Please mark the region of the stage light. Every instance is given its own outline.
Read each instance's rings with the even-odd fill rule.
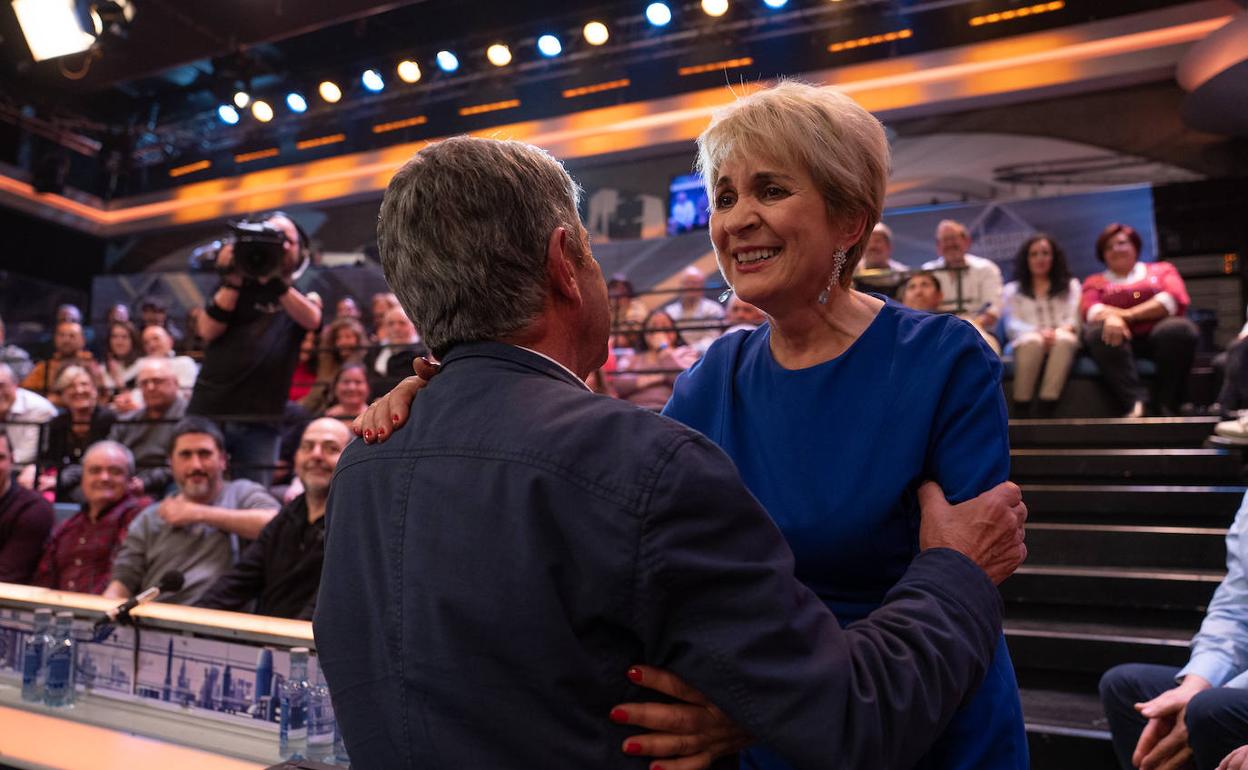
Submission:
[[[510,63],[512,59],[512,55],[508,47],[502,44],[494,44],[488,47],[486,54],[489,61],[494,65],[498,67],[503,67]]]
[[[239,122],[240,116],[237,110],[232,105],[222,105],[217,108],[217,115],[221,121],[228,125],[234,125]]]
[[[647,19],[651,25],[658,27],[666,26],[672,20],[672,12],[668,5],[662,2],[654,2],[647,6],[645,13]]]
[[[366,89],[371,92],[378,92],[384,89],[385,85],[380,73],[374,69],[369,69],[364,72],[361,77],[361,82]]]
[[[548,58],[558,56],[562,51],[562,46],[560,40],[555,36],[550,34],[546,34],[539,37],[537,41],[537,48],[542,55]]]
[[[415,83],[419,81],[422,74],[419,66],[415,61],[409,60],[403,60],[397,67],[397,73],[401,80],[407,83]]]
[[[97,39],[85,28],[81,18],[76,11],[76,0],[13,0],[13,9],[34,60],[38,61],[86,51]]]
[[[764,0],[764,4],[770,8],[774,9],[778,9],[783,7],[787,4],[788,0]]]
[[[591,21],[584,26],[583,33],[585,39],[590,45],[599,46],[607,42],[609,35],[609,31],[604,23],[597,21]]]
[[[91,5],[89,14],[97,37],[103,34],[106,30],[123,27],[133,21],[135,10],[133,4],[128,0],[107,0]]]
[[[237,91],[233,97],[233,104],[239,109],[244,109],[251,103],[251,97],[246,91]]]
[[[274,116],[273,108],[266,102],[262,100],[256,100],[251,107],[252,115],[259,121],[265,123],[271,121]]]
[[[437,66],[443,71],[447,73],[455,72],[459,67],[459,60],[455,54],[447,50],[437,52],[436,59]]]
[[[723,16],[727,12],[729,5],[728,0],[701,0],[701,8],[708,16],[715,17]]]
[[[342,91],[336,83],[327,80],[320,83],[318,89],[318,93],[325,102],[332,103],[338,102],[342,96]]]
[[[300,94],[296,92],[291,92],[286,97],[286,102],[290,110],[297,113],[302,113],[306,111],[307,107],[306,99]]]

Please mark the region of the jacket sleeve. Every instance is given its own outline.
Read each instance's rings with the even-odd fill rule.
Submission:
[[[1086,324],[1088,321],[1088,312],[1096,305],[1101,304],[1105,280],[1100,274],[1094,274],[1085,279],[1082,284],[1080,307],[1080,317]]]
[[[0,545],[0,582],[24,583],[31,579],[43,553],[43,547],[54,524],[54,514],[51,505],[41,498],[37,498],[22,506],[6,539]]]
[[[1240,508],[1226,538],[1226,554],[1227,574],[1216,590],[1200,628],[1192,641],[1189,662],[1179,673],[1178,677],[1194,674],[1206,679],[1215,687],[1219,687],[1248,670],[1248,575],[1245,571],[1245,551],[1248,547],[1248,539],[1244,536],[1248,528],[1248,500]]]
[[[954,551],[936,550],[921,553],[875,613],[843,631],[823,602],[793,576],[793,556],[778,530],[743,485],[726,455],[700,435],[680,445],[661,467],[641,523],[633,625],[641,630],[650,662],[671,669],[697,687],[750,732],[799,768],[909,768],[934,741],[965,697],[982,681],[1000,631],[1001,608],[998,593],[980,569]]]
[[[1190,298],[1184,282],[1178,270],[1173,264],[1166,262],[1160,262],[1152,267],[1158,271],[1162,291],[1168,293],[1174,300],[1177,306],[1174,316],[1184,316],[1190,304]]]

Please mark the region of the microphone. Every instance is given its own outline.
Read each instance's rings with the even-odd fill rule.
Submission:
[[[162,575],[157,585],[146,589],[117,606],[106,611],[105,616],[97,621],[93,626],[94,636],[93,641],[100,642],[110,634],[114,624],[118,622],[124,625],[130,623],[129,612],[133,609],[141,605],[154,600],[163,593],[170,593],[180,591],[184,584],[184,574],[177,570],[169,570]]]

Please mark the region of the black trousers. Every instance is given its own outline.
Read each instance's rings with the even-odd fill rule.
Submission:
[[[1223,361],[1223,383],[1218,399],[1224,410],[1231,411],[1248,408],[1248,338],[1236,340],[1228,347],[1227,351],[1219,356]],[[1217,365],[1217,359],[1215,359],[1215,369]]]
[[[1110,669],[1102,678],[1100,684],[1101,701],[1109,722],[1114,750],[1123,769],[1132,770],[1131,758],[1147,720],[1134,710],[1133,703],[1147,701],[1176,686],[1174,677],[1180,669],[1166,666],[1143,664],[1123,664]],[[1214,770],[1227,754],[1248,742],[1248,690],[1220,687],[1198,693],[1187,705],[1186,724],[1197,770]]]
[[[1083,331],[1084,345],[1100,369],[1105,381],[1126,411],[1137,401],[1149,402],[1147,389],[1140,380],[1135,361],[1136,355],[1151,358],[1157,365],[1156,393],[1153,401],[1156,406],[1176,411],[1182,404],[1198,338],[1198,330],[1195,324],[1185,317],[1170,316],[1159,321],[1146,336],[1132,338],[1129,342],[1115,347],[1102,342],[1103,323],[1097,322],[1086,326]]]

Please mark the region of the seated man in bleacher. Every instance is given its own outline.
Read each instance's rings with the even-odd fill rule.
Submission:
[[[227,461],[222,434],[215,424],[205,418],[187,417],[174,428],[169,462],[180,492],[144,509],[135,519],[113,564],[112,579],[103,595],[123,600],[157,583],[165,572],[176,569],[184,575],[183,589],[161,599],[173,603],[190,604],[198,600],[218,578],[233,566],[245,545],[244,540],[254,540],[277,513],[280,504],[259,484],[243,479],[226,482],[224,476]]]
[[[22,487],[13,481],[11,444],[6,433],[0,430],[0,582],[25,583],[32,577],[41,557],[44,543],[53,526],[54,516],[52,507],[42,496]]]
[[[1003,281],[1001,271],[993,261],[970,253],[971,239],[970,232],[962,223],[952,220],[942,220],[937,227],[935,237],[939,258],[924,263],[921,269],[937,272],[945,290],[942,310],[953,313],[972,323],[992,350],[999,355],[1002,347],[992,332],[1001,316]]]
[[[71,320],[57,322],[53,338],[54,350],[51,358],[38,362],[22,382],[22,387],[48,398],[54,405],[60,405],[54,386],[62,370],[71,365],[79,365],[85,368],[98,380],[98,365],[91,353],[86,348],[86,343],[81,324]]]
[[[244,552],[239,562],[216,582],[197,606],[215,609],[242,610],[254,601],[253,613],[264,615],[312,620],[324,556],[324,517],[331,479],[341,453],[354,436],[342,420],[322,417],[310,423],[303,433],[295,455],[294,468],[305,491],[285,506]]]
[[[168,359],[143,359],[137,374],[137,384],[143,398],[143,408],[122,414],[112,427],[109,437],[125,445],[134,453],[138,467],[136,475],[135,492],[141,491],[157,499],[161,498],[173,477],[168,465],[168,450],[171,445],[176,422],[185,416],[188,401],[180,392],[177,378]]]
[[[920,271],[911,274],[902,288],[901,295],[902,304],[909,308],[929,312],[938,312],[943,301],[943,295],[939,278],[931,271]]]
[[[27,488],[33,488],[36,476],[36,462],[40,447],[40,425],[48,422],[56,415],[57,409],[48,400],[33,392],[18,386],[14,370],[7,364],[0,361],[0,430],[6,434],[12,454],[12,460],[18,474],[18,481]]]
[[[1100,692],[1119,762],[1125,770],[1138,767],[1150,769],[1188,767],[1193,760],[1197,770],[1214,770],[1228,754],[1248,741],[1248,575],[1243,549],[1248,543],[1248,496],[1227,533],[1227,575],[1217,589],[1198,633],[1192,640],[1189,661],[1182,669],[1152,664],[1124,664],[1109,670],[1101,679]]]

